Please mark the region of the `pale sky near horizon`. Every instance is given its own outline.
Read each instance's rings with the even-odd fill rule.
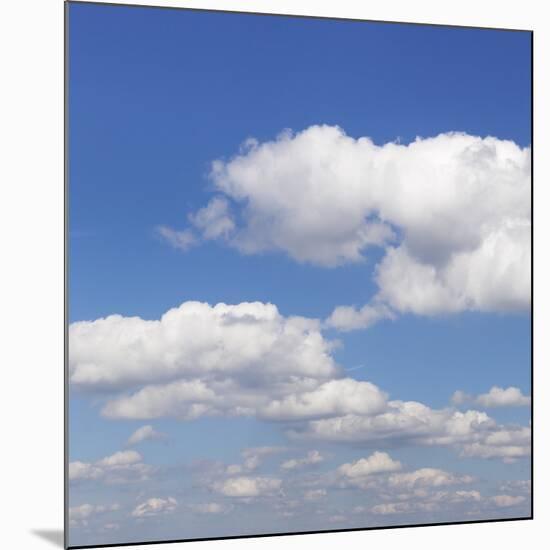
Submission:
[[[70,306],[70,545],[99,544],[530,516],[531,250],[531,38],[530,33],[142,8],[73,4],[69,6]]]

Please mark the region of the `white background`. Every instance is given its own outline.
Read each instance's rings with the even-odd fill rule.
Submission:
[[[62,0],[13,0],[0,2],[0,405],[1,409],[0,454],[0,546],[4,548],[45,549],[61,545],[63,521],[63,6]],[[383,0],[374,3],[354,0],[245,0],[169,1],[155,0],[154,4],[404,21],[535,29],[535,333],[535,521],[330,534],[181,544],[149,548],[222,549],[310,549],[327,549],[341,544],[353,549],[364,547],[446,549],[497,547],[501,549],[547,548],[549,533],[550,466],[548,436],[544,421],[550,417],[548,308],[550,278],[546,237],[550,235],[549,152],[550,102],[550,17],[544,13],[546,2],[530,0],[500,1]]]

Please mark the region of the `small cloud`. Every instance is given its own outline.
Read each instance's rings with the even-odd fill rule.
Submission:
[[[367,458],[362,458],[353,463],[342,464],[337,470],[340,475],[350,479],[354,479],[363,478],[370,475],[380,473],[394,472],[401,469],[402,466],[400,462],[392,459],[387,453],[381,452],[375,452]]]
[[[167,499],[159,498],[151,498],[140,504],[132,511],[131,515],[138,518],[149,517],[173,512],[176,508],[178,503],[176,499],[172,497],[165,498]]]
[[[156,229],[156,233],[163,239],[175,248],[184,251],[186,251],[198,243],[198,239],[191,230],[187,229],[183,231],[178,231],[166,226],[158,226]]]
[[[471,395],[459,390],[454,393],[451,399],[452,403],[457,406],[467,403],[473,403],[484,408],[505,407],[511,407],[530,406],[531,402],[531,397],[523,394],[519,388],[511,386],[505,389],[494,385],[487,393],[478,395]]]
[[[147,440],[156,440],[165,439],[166,435],[162,433],[155,431],[151,425],[144,425],[136,430],[129,438],[126,445],[132,446]]]
[[[191,510],[197,513],[202,514],[207,514],[214,515],[226,513],[230,511],[231,507],[226,505],[221,504],[216,502],[211,502],[207,503],[203,503],[189,506]]]
[[[318,450],[309,451],[305,457],[297,459],[291,459],[286,461],[281,464],[281,469],[288,470],[292,470],[301,468],[317,464],[323,462],[324,458]]]
[[[524,496],[499,495],[497,495],[490,498],[491,502],[498,507],[509,507],[514,506],[521,503],[526,500]]]
[[[213,489],[227,497],[255,497],[274,494],[280,489],[282,481],[276,478],[260,477],[253,477],[241,476],[228,479],[214,484]]]

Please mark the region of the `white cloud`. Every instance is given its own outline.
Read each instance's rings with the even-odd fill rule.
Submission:
[[[324,461],[324,458],[319,451],[315,450],[310,450],[304,458],[298,458],[290,459],[286,461],[281,464],[281,469],[286,470],[293,470],[309,466],[318,464]]]
[[[142,481],[148,479],[155,469],[151,466],[143,463],[141,455],[135,451],[131,450],[120,451],[92,463],[79,461],[74,461],[69,463],[69,478],[70,482],[74,482],[82,480],[101,480],[107,483],[122,483],[136,481]]]
[[[525,496],[497,495],[490,498],[491,502],[498,507],[509,507],[514,506],[521,503],[525,501]]]
[[[370,382],[360,381],[350,378],[344,378],[323,383],[311,391],[290,394],[281,400],[274,400],[260,410],[260,417],[277,420],[303,419],[339,415],[347,412],[361,414],[371,414],[382,411],[386,405],[386,395],[380,389]]]
[[[411,511],[411,504],[407,502],[397,502],[393,503],[384,503],[373,506],[370,510],[373,513],[379,515],[390,515],[402,513],[406,513]]]
[[[144,425],[136,430],[132,434],[127,441],[127,445],[135,445],[144,441],[149,440],[154,440],[163,439],[166,437],[165,434],[158,432],[150,425]]]
[[[402,466],[400,462],[392,459],[387,453],[377,451],[366,458],[362,458],[352,463],[347,463],[340,466],[336,471],[347,478],[353,479],[362,478],[373,474],[392,472],[401,469]]]
[[[511,426],[507,427],[500,427],[485,434],[483,436],[472,442],[465,444],[462,451],[462,455],[468,457],[477,457],[490,459],[495,458],[501,459],[505,462],[509,463],[531,455],[531,427]]]
[[[370,415],[349,414],[307,422],[305,430],[293,432],[297,436],[310,437],[316,439],[359,443],[405,439],[424,444],[446,444],[468,440],[472,433],[492,429],[495,425],[494,421],[484,413],[476,411],[461,412],[450,409],[433,409],[417,402],[389,401],[386,408],[379,413]]]
[[[270,421],[285,422],[288,433],[297,437],[349,443],[374,443],[381,442],[454,446],[465,456],[497,457],[509,461],[530,454],[529,441],[522,436],[518,442],[519,427],[500,426],[484,412],[470,410],[463,412],[450,408],[437,410],[413,401],[389,401],[386,393],[370,382],[346,377],[332,356],[336,343],[323,338],[318,320],[282,316],[274,305],[255,302],[233,305],[186,302],[154,321],[116,315],[96,320],[73,323],[70,327],[70,379],[75,390],[100,392],[101,414],[112,419],[152,419],[166,417],[190,420],[203,416],[247,416]],[[93,463],[73,463],[74,476],[98,478],[105,476],[99,464]],[[243,465],[230,465],[228,471],[232,475],[245,473],[260,461],[260,456],[244,457]],[[151,434],[151,428],[146,427],[131,436],[132,441]],[[496,431],[502,439],[505,431],[510,432],[509,444],[495,443]],[[133,469],[147,473],[145,464]]]
[[[365,305],[359,309],[349,306],[339,306],[335,308],[330,316],[324,324],[329,328],[334,328],[343,331],[348,331],[367,328],[381,320],[386,319],[395,319],[395,314],[384,303],[375,303]]]
[[[212,223],[198,211],[204,222],[200,228],[207,239],[218,233],[226,243],[247,254],[279,250],[298,261],[329,267],[363,260],[370,247],[383,247],[387,252],[376,270],[375,279],[379,287],[378,301],[398,311],[430,315],[468,310],[492,311],[527,309],[530,303],[530,148],[522,149],[513,142],[490,137],[482,138],[459,133],[448,133],[403,145],[392,142],[378,147],[368,137],[354,139],[335,126],[313,126],[299,133],[284,132],[276,140],[262,144],[250,139],[236,156],[227,161],[214,161],[210,177],[219,195],[205,209],[223,212],[212,217]],[[376,311],[367,310],[336,310],[329,320],[336,328],[340,317],[345,329],[367,326],[377,319]],[[238,224],[227,214],[229,201],[243,223]],[[228,230],[218,230],[220,215],[224,222]]]
[[[337,442],[352,444],[367,444],[380,443],[448,446],[455,447],[464,457],[498,458],[507,463],[530,455],[530,428],[510,425],[506,426],[499,425],[484,412],[470,410],[463,412],[450,409],[432,409],[420,403],[414,402],[389,401],[385,410],[377,414],[367,415],[349,414],[311,421],[289,430],[289,435],[295,438]]]
[[[160,226],[155,229],[157,234],[174,248],[186,251],[198,243],[197,239],[191,230],[178,231],[166,226]]]
[[[509,407],[528,406],[532,403],[530,396],[523,395],[520,389],[512,386],[505,389],[497,386],[493,386],[488,393],[478,395],[478,396],[471,395],[459,390],[455,392],[451,398],[451,402],[456,405],[468,403],[474,403],[484,408],[501,407]]]
[[[120,509],[120,505],[115,503],[111,505],[94,505],[86,503],[81,505],[72,507],[69,508],[69,516],[70,526],[73,527],[87,526],[89,521],[92,517],[113,511],[116,511]]]
[[[330,355],[333,345],[321,335],[318,321],[297,317],[283,317],[274,305],[256,302],[234,305],[218,304],[214,306],[198,302],[185,302],[179,307],[169,310],[158,320],[145,320],[138,317],[125,317],[114,315],[92,321],[75,322],[70,325],[70,380],[73,385],[81,389],[128,389],[148,383],[183,381],[189,383],[201,381],[207,374],[216,379],[238,375],[247,379],[250,387],[268,381],[273,385],[294,382],[296,378],[328,379],[340,372]]]
[[[230,478],[213,484],[213,489],[227,497],[257,497],[267,495],[271,495],[279,491],[282,481],[281,479],[268,477],[260,477],[241,476]]]
[[[209,202],[207,206],[201,209],[195,214],[190,215],[190,220],[193,225],[202,232],[203,237],[206,239],[227,238],[236,227],[229,211],[229,203],[224,197],[215,197]]]
[[[397,473],[390,476],[388,480],[389,485],[393,487],[400,487],[410,489],[429,487],[437,487],[456,484],[473,482],[472,476],[459,476],[439,469],[431,468],[422,468],[411,472]]]
[[[450,499],[450,501],[455,502],[481,502],[482,497],[479,491],[475,490],[458,490],[445,497]]]
[[[177,508],[178,504],[177,500],[171,496],[166,498],[150,498],[144,502],[139,504],[131,513],[132,516],[138,518],[150,517],[173,512]]]

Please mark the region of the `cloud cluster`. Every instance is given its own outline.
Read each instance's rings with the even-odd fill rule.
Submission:
[[[100,480],[106,483],[122,483],[147,480],[154,471],[154,467],[143,463],[141,455],[137,452],[133,450],[127,450],[125,451],[120,451],[94,462],[90,462],[74,461],[69,463],[69,478],[70,482],[89,480]]]
[[[460,405],[466,403],[473,403],[483,408],[504,407],[509,407],[530,406],[531,402],[531,397],[523,394],[519,388],[515,387],[502,388],[497,386],[493,386],[488,393],[473,396],[457,390],[453,395],[451,399],[454,405]]]
[[[378,442],[454,446],[465,456],[514,460],[530,453],[530,429],[512,426],[500,426],[484,412],[475,410],[459,411],[454,408],[434,409],[414,401],[388,400],[388,395],[371,382],[346,377],[331,355],[335,344],[324,337],[317,320],[282,316],[274,305],[255,302],[233,305],[186,302],[154,321],[116,315],[94,321],[77,322],[70,326],[70,374],[73,387],[85,391],[104,391],[102,415],[115,419],[150,419],[168,417],[190,420],[203,416],[247,416],[285,424],[288,433],[296,437],[348,443],[374,444]],[[488,404],[517,402],[517,389],[493,388],[487,395],[478,397],[476,402]],[[80,477],[102,477],[104,473],[99,464],[77,464],[73,467]],[[130,438],[132,443],[155,435],[151,426],[144,426]],[[245,464],[231,466],[234,475],[253,469]],[[251,464],[258,463],[261,455],[256,451],[245,460]],[[144,465],[133,465],[134,469],[146,472]]]
[[[191,223],[204,239],[219,239],[247,255],[267,251],[282,251],[297,261],[328,267],[363,261],[370,247],[382,247],[386,253],[374,272],[379,292],[370,308],[336,310],[329,320],[330,324],[347,330],[367,326],[387,313],[381,304],[396,311],[430,315],[468,310],[493,311],[527,309],[531,300],[530,277],[530,148],[521,148],[512,142],[491,137],[482,138],[461,133],[448,133],[425,139],[418,138],[408,145],[393,143],[378,146],[367,137],[353,139],[336,126],[310,126],[297,134],[285,131],[274,140],[261,143],[250,139],[234,158],[213,162],[210,178],[219,194],[204,208],[190,217]]]

